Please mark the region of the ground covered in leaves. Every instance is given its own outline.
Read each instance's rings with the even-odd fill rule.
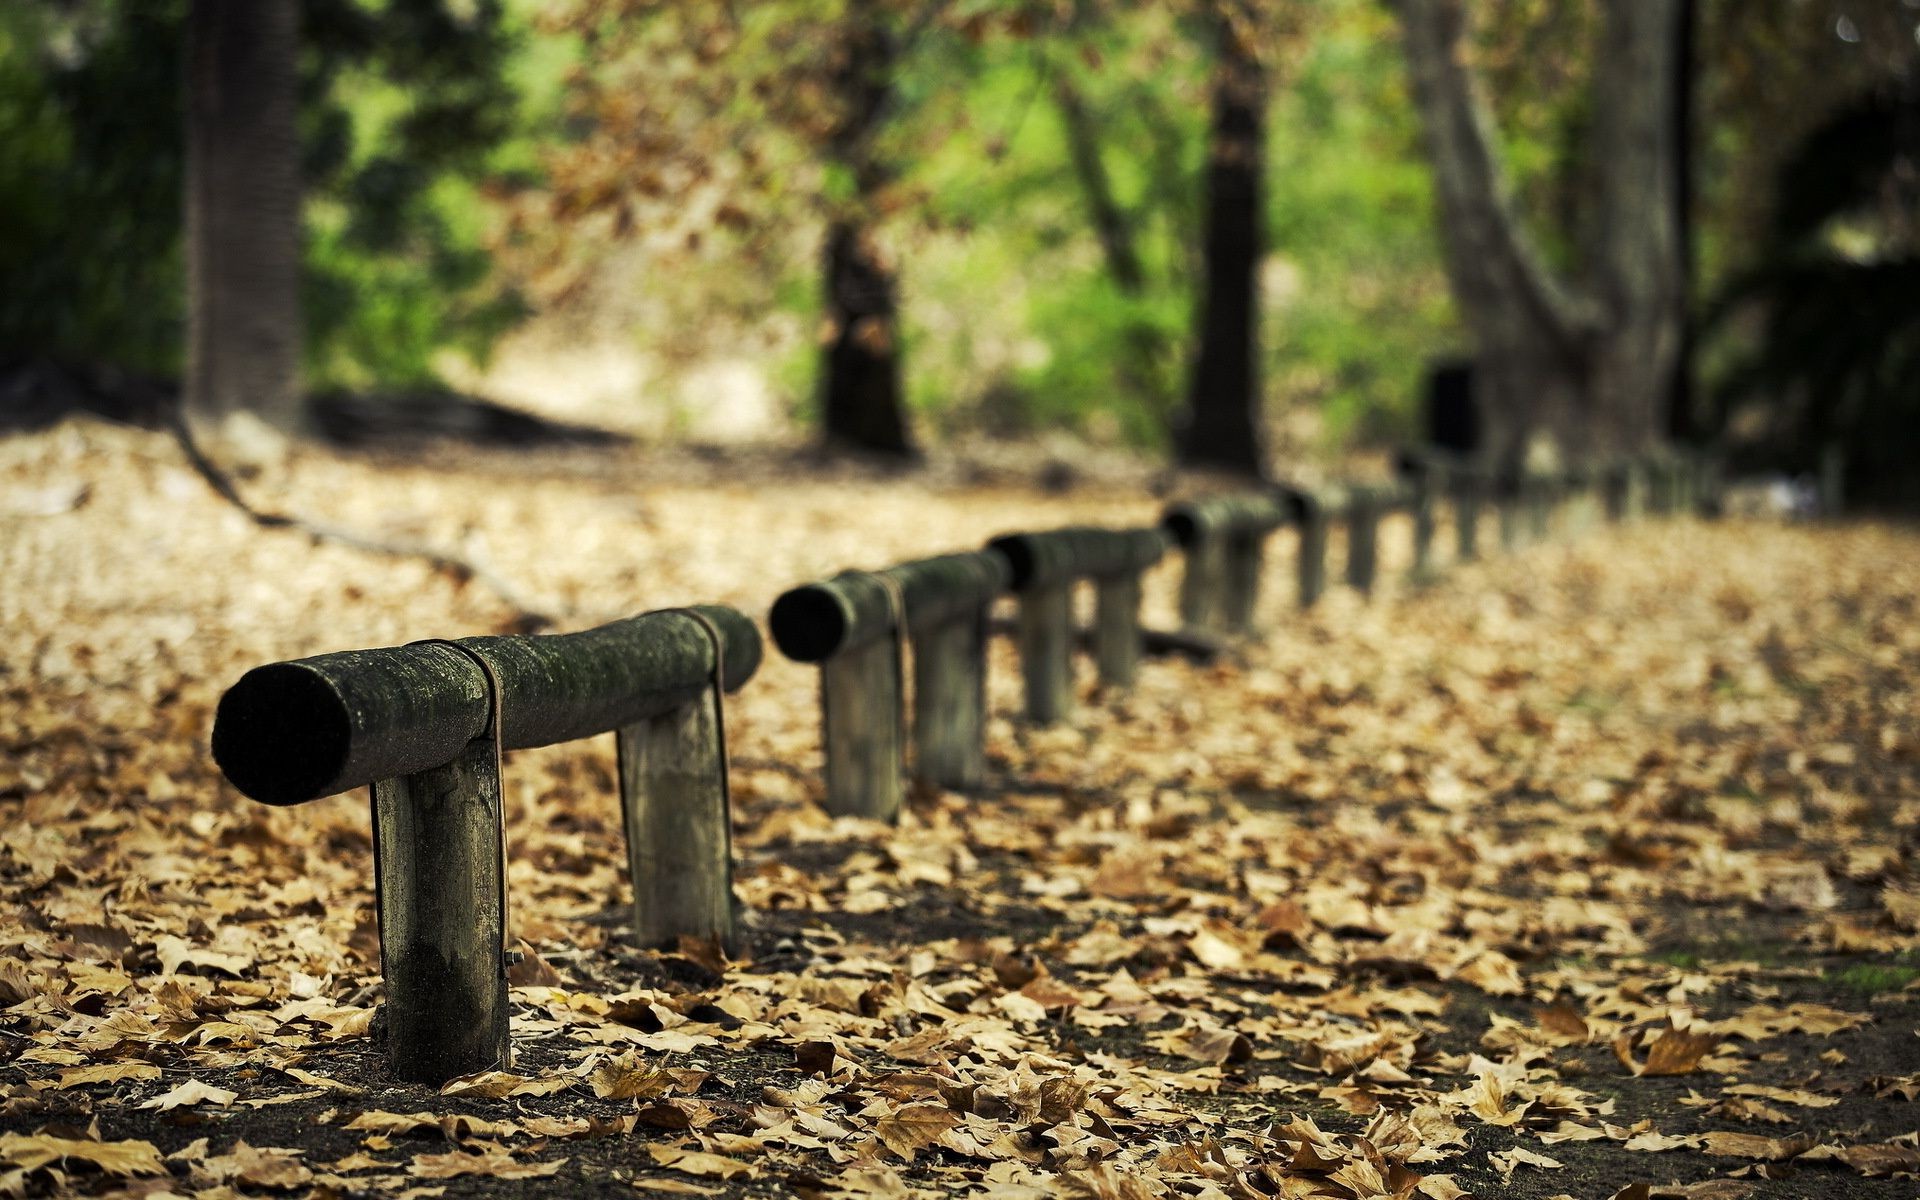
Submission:
[[[1042,731],[1021,725],[1011,651],[995,649],[992,788],[981,795],[919,794],[897,830],[822,814],[814,676],[775,655],[729,710],[745,947],[732,962],[699,945],[651,955],[624,940],[625,881],[609,739],[511,755],[507,764],[513,927],[529,953],[515,972],[515,1063],[435,1092],[384,1075],[365,796],[271,811],[221,782],[205,750],[213,702],[247,666],[321,651],[498,630],[511,616],[490,594],[426,567],[254,528],[212,495],[159,436],[73,422],[0,450],[0,1194],[1308,1197],[1913,1197],[1920,1188],[1920,875],[1916,875],[1920,539],[1911,529],[1684,522],[1576,534],[1364,603],[1338,591],[1308,617],[1292,613],[1285,538],[1275,545],[1262,642],[1211,666],[1152,660],[1133,695],[1087,700],[1072,722]],[[759,616],[785,586],[837,570],[963,547],[1016,527],[1151,520],[1158,504],[1132,479],[1049,493],[954,468],[898,481],[750,457],[703,464],[622,452],[526,460],[377,461],[308,454],[246,482],[261,503],[384,535],[453,545],[583,623],[646,608],[721,600]],[[1172,569],[1150,584],[1150,618],[1169,623]]]

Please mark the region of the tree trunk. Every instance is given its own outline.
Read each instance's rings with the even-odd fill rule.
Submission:
[[[849,222],[835,222],[828,231],[825,258],[827,315],[832,331],[823,362],[821,405],[825,437],[831,443],[889,455],[908,456],[914,452],[905,421],[896,333],[896,303],[893,277],[862,230]]]
[[[824,251],[827,336],[819,384],[824,439],[830,444],[891,456],[908,457],[915,453],[905,415],[898,344],[895,275],[873,240],[873,204],[891,174],[872,145],[894,100],[892,75],[897,54],[894,38],[870,0],[857,0],[849,6],[843,46],[845,57],[835,75],[841,110],[828,139],[828,153],[853,179],[854,197],[829,223]]]
[[[1476,381],[1486,422],[1488,458],[1516,467],[1533,439],[1544,434],[1568,454],[1636,450],[1658,439],[1677,346],[1680,308],[1673,146],[1673,69],[1679,0],[1607,0],[1592,106],[1600,180],[1593,280],[1581,290],[1554,276],[1519,221],[1494,154],[1487,116],[1461,54],[1465,22],[1461,0],[1399,0],[1410,78],[1433,165],[1442,249],[1454,297],[1477,344]]]
[[[188,346],[184,408],[192,422],[213,430],[238,412],[248,411],[283,429],[297,432],[305,419],[300,381],[301,329],[299,294],[301,198],[297,117],[297,0],[192,0],[188,22],[186,241],[188,272]]]
[[[1262,183],[1266,86],[1263,68],[1247,39],[1249,15],[1243,9],[1221,19],[1218,76],[1214,92],[1207,185],[1204,290],[1197,311],[1197,352],[1191,376],[1188,405],[1178,443],[1180,461],[1188,465],[1213,467],[1260,477],[1265,468],[1258,416],[1261,404],[1258,352],[1259,299],[1258,276],[1263,248]]]

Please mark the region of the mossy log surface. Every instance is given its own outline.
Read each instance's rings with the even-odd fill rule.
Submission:
[[[1161,524],[1181,547],[1190,548],[1202,541],[1220,537],[1263,536],[1296,519],[1300,510],[1289,491],[1271,491],[1201,498],[1173,503],[1163,513]]]
[[[1004,555],[1011,569],[1011,588],[1016,592],[1050,588],[1079,579],[1100,579],[1140,573],[1158,562],[1167,548],[1167,534],[1160,528],[1118,529],[1071,527],[1049,531],[1002,535],[989,542],[989,549]]]
[[[234,786],[255,800],[278,805],[296,804],[446,764],[489,725],[489,705],[485,675],[469,657],[448,644],[421,644],[335,653],[254,668],[229,689],[218,706],[212,740],[214,758]],[[530,637],[488,636],[457,640],[488,663],[500,682],[503,748],[531,748],[601,734],[673,709],[697,697],[711,682],[714,667],[712,642],[698,619],[671,609],[634,617],[578,633]],[[722,633],[722,682],[735,691],[757,671],[762,651],[759,635],[749,618],[725,606],[700,606],[697,610]]]
[[[790,589],[776,600],[769,614],[769,626],[776,644],[789,658],[802,662],[820,662],[896,633],[888,582],[898,588],[905,622],[910,630],[928,629],[976,612],[1008,589],[1012,571],[1004,555],[994,550],[944,555],[897,565],[880,572],[846,571],[828,579]]]

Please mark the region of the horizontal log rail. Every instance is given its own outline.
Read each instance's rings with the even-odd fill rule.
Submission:
[[[294,805],[370,785],[390,1063],[399,1077],[433,1083],[505,1062],[510,1054],[506,984],[508,929],[500,753],[614,732],[635,907],[633,929],[641,945],[663,946],[685,936],[731,941],[735,932],[722,694],[742,687],[759,668],[763,643],[751,620],[731,608],[707,606],[650,613],[579,633],[537,637],[475,637],[329,654],[254,668],[228,689],[217,709],[211,750],[239,791],[268,805]],[[1346,524],[1345,582],[1365,596],[1376,588],[1378,527],[1389,513],[1411,516],[1415,583],[1433,578],[1440,511],[1451,509],[1456,564],[1479,557],[1484,510],[1492,508],[1506,548],[1577,530],[1586,519],[1626,520],[1713,507],[1719,477],[1711,461],[1674,452],[1553,472],[1497,473],[1436,454],[1406,459],[1389,485],[1272,488],[1170,503],[1153,529],[1072,528],[1001,535],[983,549],[839,575],[783,592],[767,615],[772,638],[789,659],[820,666],[828,810],[891,821],[901,808],[907,739],[904,667],[912,651],[912,772],[928,785],[975,788],[985,778],[986,646],[998,597],[1018,598],[1017,636],[1029,719],[1045,724],[1071,711],[1073,648],[1091,646],[1103,688],[1130,687],[1143,647],[1206,659],[1253,626],[1268,537],[1286,526],[1298,530],[1298,603],[1310,607],[1325,589],[1329,526]],[[1141,630],[1141,577],[1175,547],[1184,555],[1178,635]],[[1096,622],[1089,632],[1072,627],[1072,589],[1085,580],[1096,588]]]
[[[761,659],[760,635],[749,620],[730,608],[706,606],[645,614],[580,633],[533,637],[477,637],[330,654],[254,668],[225,693],[217,709],[212,739],[215,761],[240,791],[267,804],[292,805],[371,785],[376,889],[391,1068],[401,1078],[432,1083],[507,1063],[510,1057],[506,975],[510,954],[500,753],[614,732],[620,761],[621,799],[635,899],[634,932],[643,945],[670,944],[684,936],[732,941],[734,926],[721,691],[739,689],[755,672]]]
[[[1005,534],[990,541],[989,549],[1004,555],[1011,567],[1011,587],[1019,600],[1018,637],[1028,720],[1041,725],[1066,718],[1074,703],[1072,661],[1073,648],[1072,589],[1077,582],[1091,580],[1096,592],[1095,655],[1101,686],[1114,690],[1133,686],[1140,652],[1141,575],[1159,561],[1168,547],[1169,536],[1160,528],[1118,529],[1072,527],[1048,531]]]

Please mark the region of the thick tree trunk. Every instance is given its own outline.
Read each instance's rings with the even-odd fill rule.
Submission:
[[[822,367],[821,404],[825,438],[831,443],[867,451],[904,456],[914,452],[905,422],[896,328],[895,280],[863,230],[848,222],[836,222],[828,231],[825,252],[826,306],[831,333]]]
[[[872,226],[874,202],[891,173],[872,147],[894,97],[892,76],[898,51],[883,14],[868,0],[855,0],[847,12],[843,61],[835,75],[842,110],[828,139],[828,153],[854,178],[854,200],[829,224],[824,251],[825,305],[828,331],[819,384],[824,439],[830,444],[903,458],[915,451],[906,420],[901,377],[894,273],[874,242]]]
[[[1246,39],[1248,30],[1229,16],[1221,21],[1218,75],[1214,93],[1207,185],[1204,290],[1197,311],[1197,351],[1190,381],[1188,406],[1178,440],[1179,457],[1184,464],[1219,468],[1259,477],[1265,470],[1259,415],[1261,400],[1258,348],[1259,305],[1258,276],[1263,250],[1262,183],[1266,84],[1263,67]]]
[[[1516,466],[1533,439],[1544,434],[1569,454],[1641,449],[1658,438],[1679,337],[1678,244],[1674,217],[1673,72],[1679,0],[1608,0],[1593,96],[1595,150],[1601,182],[1592,286],[1578,290],[1554,276],[1520,223],[1495,158],[1486,113],[1463,59],[1464,7],[1461,0],[1399,0],[1410,79],[1433,165],[1443,253],[1456,302],[1477,344],[1476,381],[1486,422],[1488,458]]]
[[[301,194],[297,118],[297,0],[192,0],[188,25],[186,236],[188,268],[188,342],[185,407],[191,421],[205,429],[216,428],[236,413],[248,411],[283,429],[296,432],[305,421],[300,379],[301,335],[299,292]]]

